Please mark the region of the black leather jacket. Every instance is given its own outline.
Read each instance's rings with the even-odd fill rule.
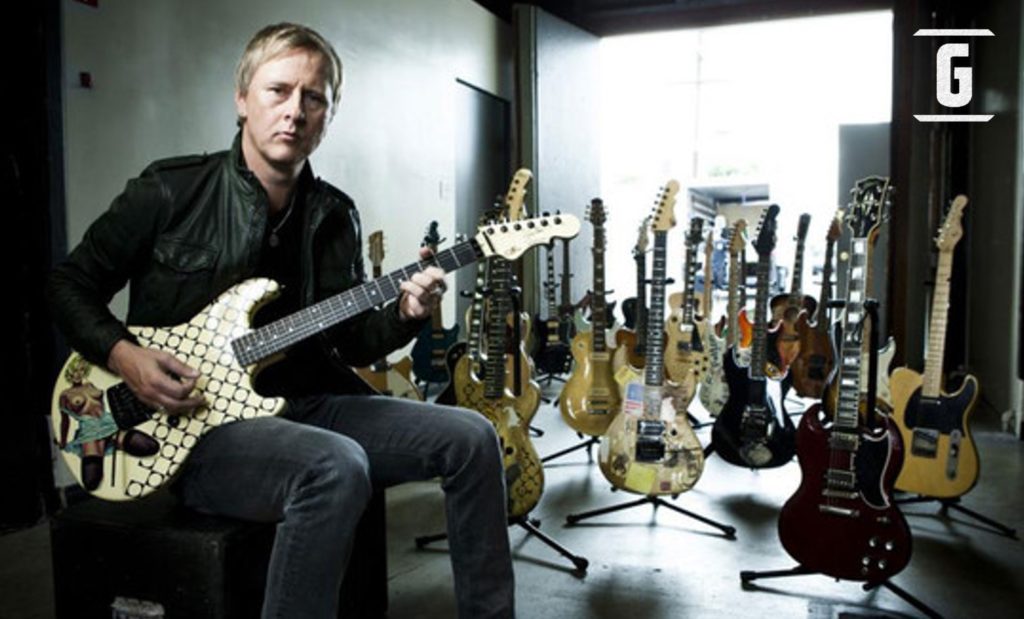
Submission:
[[[66,261],[55,268],[49,280],[48,293],[54,319],[72,347],[94,363],[105,367],[111,347],[120,339],[135,339],[107,307],[110,300],[126,283],[131,283],[127,325],[170,326],[186,322],[227,288],[253,275],[258,265],[267,219],[267,194],[242,159],[238,135],[229,151],[157,161],[128,183],[125,190],[90,227]],[[301,305],[306,306],[365,281],[359,219],[353,201],[341,191],[313,176],[308,162],[299,177],[306,197],[301,246]],[[422,325],[422,321],[400,321],[395,303],[381,310],[368,312],[316,336],[326,359],[341,365],[365,366],[408,342]]]

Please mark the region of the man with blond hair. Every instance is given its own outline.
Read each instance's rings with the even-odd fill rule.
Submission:
[[[308,159],[322,140],[340,99],[343,67],[333,47],[311,28],[285,23],[262,28],[248,43],[237,70],[235,99],[239,131],[229,151],[157,161],[132,180],[49,279],[49,293],[55,319],[71,345],[88,359],[117,373],[140,400],[153,408],[184,415],[204,403],[194,390],[199,372],[168,353],[142,346],[107,307],[112,295],[130,282],[128,324],[159,326],[184,323],[232,285],[250,277],[269,277],[283,284],[283,294],[257,315],[257,324],[265,324],[356,285],[365,280],[358,212],[349,196],[313,175]],[[458,613],[462,618],[513,617],[514,588],[506,526],[504,474],[497,434],[484,416],[464,410],[370,395],[361,390],[347,366],[363,366],[406,344],[418,331],[444,289],[444,272],[431,266],[402,283],[398,301],[361,315],[293,347],[284,359],[261,372],[257,386],[262,394],[285,396],[288,405],[282,415],[231,423],[213,429],[198,442],[173,485],[184,504],[203,512],[278,524],[265,591],[263,617],[329,618],[337,616],[337,594],[352,548],[355,527],[374,489],[412,480],[442,479]],[[103,471],[83,461],[83,484],[98,484]]]

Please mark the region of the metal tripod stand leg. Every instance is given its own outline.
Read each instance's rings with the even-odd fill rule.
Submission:
[[[589,447],[598,443],[600,439],[597,437],[590,437],[570,447],[541,458],[541,462],[545,463],[575,451],[582,449],[587,449],[588,462],[593,462],[593,457]]]
[[[960,497],[948,498],[940,498],[921,495],[916,497],[896,499],[896,504],[907,504],[933,502],[939,502],[941,505],[940,511],[945,512],[950,509],[958,511],[974,519],[995,529],[1002,534],[1012,539],[1019,539],[1016,530],[1004,524],[994,520],[978,512],[963,506]]]
[[[520,516],[509,519],[507,526],[517,525],[536,537],[563,556],[569,559],[578,571],[585,572],[589,566],[589,562],[586,558],[572,553],[565,547],[539,529],[540,519],[532,519],[527,516]],[[447,533],[436,534],[418,537],[414,541],[417,549],[422,549],[431,543],[449,538]]]
[[[523,516],[512,520],[510,524],[515,524],[521,527],[536,537],[563,556],[570,560],[578,571],[585,572],[589,565],[589,561],[584,557],[572,554],[569,550],[544,533],[539,528],[539,521],[531,521]]]
[[[636,500],[577,514],[569,514],[566,518],[566,525],[572,525],[582,520],[605,514],[632,508],[646,504],[650,504],[655,508],[663,506],[683,515],[697,520],[722,531],[726,539],[735,539],[735,527],[726,525],[690,511],[686,510],[666,501],[660,497],[646,496]]]
[[[884,580],[879,582],[865,583],[862,587],[865,591],[869,591],[880,586],[887,589],[932,619],[943,619],[941,615],[905,590],[889,580]],[[817,574],[821,573],[799,565],[785,570],[761,571],[740,571],[741,584],[746,585],[754,580]]]

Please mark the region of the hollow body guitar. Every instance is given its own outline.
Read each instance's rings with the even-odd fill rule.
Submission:
[[[792,284],[790,293],[778,295],[771,300],[772,321],[777,330],[772,342],[773,346],[769,350],[770,360],[777,369],[777,374],[782,375],[787,373],[791,364],[800,354],[800,338],[797,329],[797,322],[801,316],[808,317],[814,315],[818,302],[813,298],[802,293],[803,257],[806,237],[809,227],[811,216],[805,213],[799,219],[793,268]]]
[[[770,255],[775,243],[775,219],[779,210],[778,205],[771,205],[764,215],[755,245],[758,253],[756,308],[750,366],[744,369],[736,361],[737,354],[735,347],[726,353],[724,365],[730,395],[712,429],[712,444],[715,453],[731,464],[753,468],[769,468],[781,466],[791,460],[795,452],[795,429],[788,416],[779,414],[774,380],[769,390],[769,380],[765,372],[767,357],[767,296],[769,279]]]
[[[576,431],[593,436],[599,436],[605,433],[621,405],[618,385],[615,380],[611,353],[606,340],[606,313],[604,271],[605,236],[604,227],[606,215],[603,202],[596,198],[590,204],[589,217],[594,229],[593,246],[593,283],[592,330],[578,332],[572,340],[572,353],[574,360],[574,368],[562,391],[559,401],[560,411],[565,422]]]
[[[800,486],[780,511],[779,534],[784,548],[803,567],[837,578],[878,583],[886,580],[906,567],[911,555],[911,536],[905,518],[889,497],[903,456],[902,441],[891,419],[872,410],[863,415],[859,388],[864,291],[863,275],[851,277],[841,327],[837,330],[840,352],[835,387],[824,400],[824,407],[815,403],[801,419],[797,440],[802,477]],[[867,264],[867,236],[864,228],[874,225],[873,210],[865,207],[844,228],[852,237],[849,266],[852,272],[863,273]]]
[[[893,417],[906,447],[903,464],[895,484],[897,489],[932,497],[949,498],[962,496],[976,484],[979,474],[979,456],[968,424],[978,395],[978,380],[969,374],[956,392],[948,393],[942,389],[944,351],[954,247],[962,236],[961,217],[968,200],[962,195],[955,198],[936,242],[939,249],[939,258],[933,295],[928,345],[924,376],[908,368],[897,368],[891,378]]]
[[[508,319],[524,321],[524,317],[514,310],[511,263],[495,256],[487,259],[486,285],[488,295],[484,300],[484,341],[478,358],[465,354],[456,364],[453,381],[456,401],[459,406],[480,412],[492,423],[498,435],[502,450],[506,482],[509,518],[525,516],[538,504],[543,491],[544,479],[541,461],[529,437],[529,425],[540,403],[540,388],[531,378],[532,370],[527,357],[525,372],[521,365],[523,338],[509,338]],[[520,221],[526,182],[531,178],[521,170],[513,181],[505,200],[504,211],[509,219],[498,227],[514,229],[522,225]],[[482,330],[479,326],[470,325],[471,336]],[[507,377],[511,374],[514,386],[509,389]],[[512,332],[521,332],[522,324]],[[513,352],[509,354],[510,341]]]
[[[728,400],[730,392],[725,372],[725,360],[727,355],[732,356],[734,349],[740,353],[739,365],[749,366],[749,348],[740,349],[741,340],[739,322],[739,288],[742,277],[739,257],[745,245],[746,220],[739,219],[730,230],[728,301],[725,319],[727,326],[716,333],[708,333],[710,366],[702,379],[699,392],[700,401],[712,417],[718,416]],[[710,282],[706,264],[705,282]],[[710,263],[710,257],[706,254],[706,262]]]
[[[799,339],[799,353],[791,364],[789,373],[794,390],[800,396],[818,399],[822,398],[835,366],[835,358],[828,317],[827,305],[831,295],[831,283],[834,246],[841,233],[839,216],[832,220],[827,237],[826,250],[823,267],[821,290],[815,313],[801,312],[796,320],[795,329]]]
[[[686,410],[678,410],[664,391],[664,366],[662,330],[664,322],[666,263],[665,253],[667,232],[674,226],[673,207],[679,184],[672,179],[659,194],[653,217],[654,245],[650,306],[648,312],[644,382],[629,381],[624,386],[622,411],[615,417],[601,441],[599,453],[599,465],[604,476],[617,488],[649,496],[681,493],[691,488],[700,477],[704,466],[703,449],[687,418]]]
[[[646,275],[646,255],[648,243],[649,218],[645,218],[639,227],[638,238],[633,250],[633,256],[636,267],[636,296],[623,302],[623,313],[626,318],[625,326],[616,333],[616,345],[613,357],[613,367],[616,372],[626,365],[636,369],[642,369],[645,364],[644,356],[647,314]],[[627,312],[627,305],[631,302],[632,312]],[[632,313],[634,319],[631,325],[630,314]]]
[[[200,437],[214,427],[245,419],[277,414],[285,407],[283,398],[265,397],[253,390],[254,375],[296,343],[399,296],[401,281],[432,264],[451,272],[482,257],[497,254],[514,260],[530,247],[579,233],[579,221],[565,214],[558,218],[537,218],[529,229],[502,231],[495,227],[483,227],[474,238],[380,278],[364,283],[257,329],[251,327],[252,314],[279,294],[279,285],[266,278],[250,279],[231,287],[186,323],[171,327],[128,326],[141,345],[169,352],[200,372],[196,389],[209,403],[184,416],[172,416],[152,409],[140,402],[117,376],[72,353],[55,384],[52,402],[54,431],[61,448],[61,454],[77,481],[94,495],[111,500],[130,500],[150,494],[172,478]]]
[[[428,383],[446,384],[450,376],[446,361],[446,351],[458,341],[459,327],[457,323],[450,328],[444,328],[441,303],[437,300],[432,313],[430,323],[424,326],[419,334],[411,352],[413,372],[418,380]],[[442,242],[438,230],[438,222],[432,221],[422,244],[436,253],[438,245]]]
[[[356,369],[357,374],[379,394],[422,401],[423,397],[416,386],[412,381],[410,373],[414,362],[408,356],[402,358],[394,365],[385,358],[380,359],[369,366]],[[378,230],[370,234],[368,238],[368,252],[372,266],[372,272],[375,279],[380,278],[382,274],[382,266],[385,255],[383,232]]]
[[[677,401],[687,407],[696,394],[697,387],[710,366],[710,359],[708,347],[708,323],[706,319],[696,316],[693,291],[695,277],[698,266],[696,258],[698,245],[703,237],[703,220],[693,215],[690,222],[690,229],[686,237],[686,262],[684,271],[683,292],[671,295],[669,300],[670,314],[665,324],[666,339],[664,363],[667,376],[675,385]]]

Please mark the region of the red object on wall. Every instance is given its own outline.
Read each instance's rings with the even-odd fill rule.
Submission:
[[[92,77],[90,72],[83,72],[85,71],[79,73],[79,85],[84,88],[88,89],[92,88]]]
[[[77,2],[96,8],[98,8],[98,0],[74,0]]]

